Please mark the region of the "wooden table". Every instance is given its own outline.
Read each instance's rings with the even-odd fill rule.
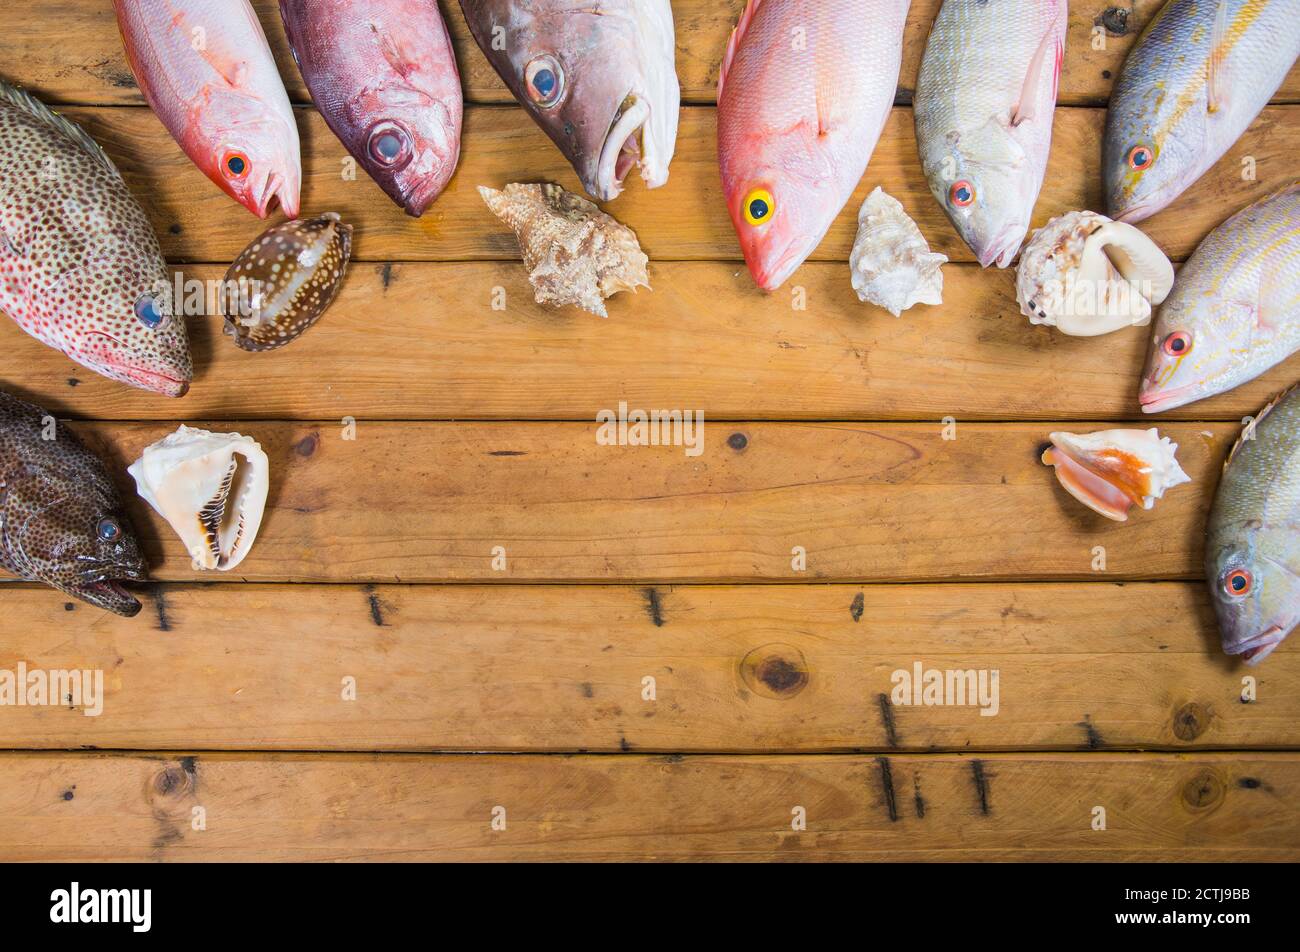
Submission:
[[[649,193],[635,183],[609,210],[636,230],[651,259],[652,290],[613,299],[608,320],[534,305],[513,239],[476,196],[476,186],[548,179],[578,188],[569,166],[506,94],[448,3],[469,100],[461,170],[422,220],[404,217],[368,179],[342,179],[343,149],[309,105],[271,0],[256,0],[301,120],[306,213],[336,210],[356,226],[355,259],[341,298],[318,326],[281,353],[245,354],[223,340],[217,320],[192,321],[197,380],[184,401],[169,401],[104,380],[0,321],[0,382],[72,420],[130,487],[123,467],[180,421],[254,435],[272,459],[273,495],[256,547],[234,576],[192,573],[177,537],[131,492],[132,515],[157,579],[138,618],[121,620],[36,585],[3,586],[0,667],[103,668],[108,695],[99,718],[63,707],[3,709],[0,729],[0,859],[542,859],[1300,859],[1300,642],[1293,638],[1256,670],[1223,657],[1200,575],[1203,524],[1219,468],[1245,417],[1300,377],[1296,358],[1229,394],[1148,420],[1134,398],[1147,331],[1076,340],[1030,325],[1015,305],[1012,273],[978,270],[930,197],[918,165],[908,100],[936,0],[913,0],[898,106],[855,198],[790,287],[765,296],[748,279],[719,193],[712,103],[720,56],[742,0],[677,0],[679,66],[686,104],[670,185]],[[214,278],[262,226],[197,172],[141,101],[104,0],[35,0],[11,8],[0,42],[3,75],[59,105],[103,143],[152,214],[167,253],[190,277]],[[1035,221],[1100,202],[1099,144],[1109,83],[1158,0],[1112,6],[1074,2],[1054,150]],[[1037,458],[1048,432],[1158,423],[1194,481],[1124,525],[1103,521],[1066,496]],[[1178,261],[1227,215],[1295,178],[1300,147],[1300,70],[1210,175],[1144,228]],[[859,202],[878,183],[901,200],[936,249],[947,254],[945,305],[895,318],[856,301],[845,265]],[[628,406],[704,411],[706,448],[597,446],[596,413]],[[999,671],[999,711],[895,703],[893,676],[923,668]],[[1243,182],[1243,157],[1254,157],[1258,178]],[[492,310],[493,288],[505,288],[507,309]]]

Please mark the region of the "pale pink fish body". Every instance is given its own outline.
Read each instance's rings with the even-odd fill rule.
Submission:
[[[718,107],[718,147],[723,189],[744,255],[756,283],[767,291],[779,287],[814,251],[860,181],[893,105],[901,62],[903,31],[910,0],[750,0],[732,37],[722,67]]]
[[[276,198],[289,218],[298,216],[301,178],[300,139],[290,104],[261,25],[247,0],[113,0],[127,55],[138,84],[156,115],[193,162],[218,186],[263,219]]]
[[[932,193],[982,266],[1009,267],[1023,243],[1045,175],[1068,22],[1067,0],[944,0],[931,32],[921,66],[914,101],[914,115],[921,163]]]

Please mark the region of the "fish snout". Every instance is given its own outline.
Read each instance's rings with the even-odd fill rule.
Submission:
[[[1000,268],[1008,268],[1019,253],[1022,241],[1027,231],[1026,227],[1015,224],[1001,230],[992,240],[985,244],[975,241],[973,249],[982,268],[987,268],[995,264]]]

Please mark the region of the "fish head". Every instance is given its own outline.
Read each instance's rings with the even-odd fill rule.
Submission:
[[[563,9],[572,5],[511,5],[503,50],[491,39],[483,47],[516,96],[571,162],[586,192],[600,202],[616,199],[631,168],[638,167],[647,189],[665,185],[675,146],[680,108],[680,89],[675,70],[671,9],[667,3],[630,4],[628,11]]]
[[[111,487],[101,485],[98,476],[87,479],[80,471],[75,480],[61,472],[52,477],[25,481],[14,487],[19,494],[34,493],[24,508],[25,518],[9,521],[7,532],[11,549],[18,553],[28,575],[99,608],[130,618],[139,612],[142,605],[121,586],[121,580],[141,581],[148,578],[147,569],[129,522]]]
[[[1215,550],[1207,553],[1207,577],[1218,620],[1225,654],[1241,656],[1247,664],[1256,664],[1273,651],[1300,622],[1300,576],[1286,562],[1285,553],[1270,553],[1268,535],[1279,536],[1284,530],[1262,528],[1257,521],[1243,526]]]
[[[361,158],[369,174],[390,197],[414,217],[419,217],[442,192],[454,173],[459,156],[461,115],[452,115],[444,103],[430,99],[412,90],[387,85],[377,91],[373,107],[366,109],[366,122],[357,131],[355,154]]]
[[[204,147],[205,159],[199,163],[208,177],[224,191],[259,217],[266,219],[277,199],[286,217],[292,219],[299,215],[301,180],[301,156],[297,128],[274,115],[252,110],[244,115],[235,112],[212,134],[203,136],[204,141],[212,144]]]
[[[1155,326],[1139,391],[1139,401],[1145,414],[1163,412],[1227,390],[1250,374],[1245,366],[1252,344],[1252,330],[1258,323],[1253,305],[1225,302],[1209,295],[1181,293],[1176,285],[1174,294],[1163,306]]]
[[[1103,188],[1108,217],[1131,224],[1144,220],[1166,207],[1200,176],[1208,149],[1205,104],[1188,108],[1179,97],[1167,97],[1162,86],[1129,92],[1121,87],[1109,107],[1103,143]]]
[[[49,295],[44,303],[52,324],[64,329],[63,349],[68,356],[108,378],[174,398],[186,394],[193,376],[185,319],[175,305],[173,287],[156,246],[142,253],[131,242],[110,236],[85,266],[65,272],[58,281],[56,294]]]
[[[954,138],[955,147],[944,151],[926,171],[932,192],[958,233],[975,254],[981,266],[1009,267],[1016,257],[1027,233],[1038,192],[1038,186],[1023,148],[1009,130],[991,123],[982,129],[969,130]]]

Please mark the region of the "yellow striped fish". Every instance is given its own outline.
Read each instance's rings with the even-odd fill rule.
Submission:
[[[1167,206],[1215,164],[1240,137],[1273,96],[1300,55],[1300,0],[1170,0],[1146,28],[1127,58],[1112,92],[1104,140],[1103,177],[1109,217],[1131,223],[1143,220]]]
[[[1300,185],[1299,181],[1233,215],[1205,239],[1179,273],[1174,288],[1160,310],[1138,399],[1146,413],[1160,412],[1227,391],[1252,379],[1300,349]]]

